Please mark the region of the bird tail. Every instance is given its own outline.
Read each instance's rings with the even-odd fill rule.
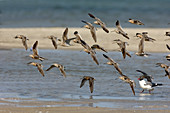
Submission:
[[[154,82],[153,87],[158,86],[162,86],[164,84],[160,83],[155,83]]]

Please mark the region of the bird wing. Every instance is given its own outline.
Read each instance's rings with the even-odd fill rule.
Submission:
[[[45,76],[44,72],[42,68],[42,65],[41,64],[37,64],[37,67],[39,71],[43,77]]]
[[[65,42],[68,38],[67,36],[68,32],[68,28],[66,28],[63,33],[62,37],[63,41],[64,44]]]
[[[118,20],[116,22],[116,26],[118,30],[118,31],[123,33],[124,32]]]
[[[105,32],[109,33],[109,31],[106,27],[105,23],[100,20],[100,19],[89,13],[88,14],[90,17],[95,19]]]
[[[33,53],[34,55],[38,55],[37,48],[38,42],[37,40],[34,44],[32,50],[33,48]]]
[[[70,38],[65,41],[67,44],[70,44],[70,41],[74,40],[75,38],[76,40],[75,36],[74,38]]]
[[[26,41],[27,40],[26,37],[23,37],[22,40],[23,45],[27,51],[28,47]]]
[[[52,39],[52,43],[55,49],[57,49],[57,44],[55,39]]]
[[[91,77],[89,80],[89,85],[91,93],[93,93],[94,81],[93,77],[92,79]]]
[[[111,62],[114,62],[113,59],[109,58],[107,55],[103,54],[103,56]]]
[[[105,52],[107,53],[107,51],[102,47],[97,44],[95,44],[90,47],[94,50],[95,49],[100,49]]]
[[[46,71],[47,71],[51,70],[53,67],[57,67],[55,65],[51,65]]]
[[[90,54],[92,58],[95,62],[98,66],[99,64],[99,63],[94,53],[95,52],[90,51]]]
[[[122,42],[121,45],[121,49],[124,60],[126,57],[126,49],[125,42]]]
[[[130,58],[131,57],[130,53],[126,51],[126,56],[127,54]]]
[[[170,48],[168,44],[166,44],[166,46],[170,51]]]
[[[132,82],[129,84],[134,95],[135,95],[134,86]]]
[[[66,74],[64,70],[64,66],[60,65],[59,69],[63,76],[66,77]]]
[[[121,76],[122,75],[123,75],[122,71],[121,70],[118,66],[117,63],[114,63],[114,66]]]
[[[148,82],[152,82],[152,80],[151,76],[148,76],[148,74],[140,70],[135,70],[138,72],[142,73],[144,78],[146,78]]]
[[[87,80],[88,79],[83,78],[80,85],[80,88],[84,85]]]

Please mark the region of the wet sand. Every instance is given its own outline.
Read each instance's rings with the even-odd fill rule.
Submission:
[[[105,33],[101,28],[97,28],[97,44],[101,45],[103,47],[107,50],[112,51],[114,51],[118,49],[118,45],[117,44],[113,44],[113,40],[119,38],[129,43],[129,46],[127,46],[127,50],[130,51],[138,51],[138,46],[140,39],[136,37],[134,37],[137,32],[141,33],[142,32],[148,32],[149,37],[156,39],[156,41],[154,42],[145,42],[145,44],[144,48],[146,52],[169,52],[165,45],[169,43],[170,43],[170,40],[166,40],[166,39],[170,39],[169,37],[165,36],[165,32],[170,30],[167,28],[126,28],[123,30],[129,34],[127,35],[131,38],[129,40],[120,35],[115,33],[116,32]],[[20,39],[14,39],[15,36],[19,34],[20,35],[21,34],[26,36],[30,39],[28,43],[29,48],[31,48],[33,44],[37,39],[39,42],[38,48],[50,49],[54,49],[54,48],[51,43],[51,39],[50,41],[46,36],[53,35],[61,39],[63,31],[66,29],[64,28],[1,28],[0,31],[0,37],[1,35],[0,42],[0,48],[3,49],[19,48],[23,48],[23,46]],[[92,38],[89,30],[84,28],[69,28],[68,37],[70,38],[75,37],[74,35],[74,31],[78,31],[84,41],[86,41],[90,46],[94,44],[96,44],[95,43]],[[75,46],[65,47],[59,46],[59,49],[82,49],[82,48],[79,44],[71,43]],[[112,31],[116,28],[109,28],[110,31]]]
[[[140,107],[142,106],[139,106],[135,108],[130,107],[124,108],[117,108],[101,107],[97,106],[93,107],[83,107],[85,106],[79,107],[75,106],[78,104],[87,104],[91,102],[92,102],[96,103],[100,101],[115,102],[120,102],[128,104],[129,103],[145,103],[145,101],[141,101],[125,100],[109,100],[105,99],[101,100],[89,100],[85,99],[83,100],[75,102],[77,101],[75,100],[70,100],[73,102],[63,102],[46,101],[42,101],[30,100],[29,103],[27,99],[27,101],[22,100],[22,102],[10,102],[2,100],[0,102],[4,104],[0,105],[0,113],[40,113],[80,113],[120,113],[133,113],[131,112],[140,113],[146,112],[149,113],[169,113],[170,111],[170,110],[167,110],[169,104],[167,103],[169,102],[162,102],[154,101],[156,102],[148,101],[146,102],[146,106]],[[16,99],[14,100],[18,100],[20,99]],[[157,103],[157,105],[154,104]],[[161,105],[158,105],[159,104]],[[165,105],[166,104],[168,105]]]

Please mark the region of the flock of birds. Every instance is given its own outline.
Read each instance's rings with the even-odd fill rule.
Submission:
[[[92,45],[91,47],[83,40],[82,39],[80,35],[77,30],[74,33],[75,37],[73,38],[68,38],[68,28],[66,28],[63,33],[62,39],[62,43],[61,39],[57,39],[56,37],[52,35],[47,38],[51,39],[53,45],[55,49],[57,49],[59,45],[67,47],[71,46],[70,42],[72,41],[75,43],[79,44],[83,47],[85,52],[89,54],[97,65],[99,65],[99,63],[96,56],[96,52],[95,49],[99,49],[107,53],[107,51],[102,47],[97,44]],[[135,70],[143,74],[138,78],[140,87],[143,89],[142,92],[146,89],[147,90],[151,93],[155,86],[160,86],[163,84],[152,82],[153,77],[140,70]],[[107,64],[109,65],[113,65],[114,67],[120,75],[119,79],[123,80],[124,81],[129,84],[134,95],[135,95],[135,91],[134,88],[136,85],[134,81],[124,74],[123,73],[119,67],[119,66],[120,65],[107,55],[103,54],[104,58],[108,60]],[[144,51],[144,42],[146,41],[150,41],[152,42],[157,41],[147,35],[149,33],[145,32],[141,32],[143,33],[136,33],[136,37],[139,37],[140,39],[138,50],[139,51],[135,54],[138,56],[146,56],[150,55],[146,53]],[[122,53],[124,60],[126,57],[126,55],[130,57],[131,57],[130,53],[126,50],[126,45],[128,45],[128,43],[123,41],[119,39],[117,39],[113,42],[117,43],[120,48],[120,50]],[[32,59],[41,60],[39,61],[47,60],[47,59],[39,55],[38,50],[37,52],[38,41],[36,41],[33,45],[32,49],[33,53],[34,54],[29,55]],[[90,76],[84,76],[81,82],[80,87],[80,88],[84,85],[86,81],[89,81],[90,92],[93,93],[93,90],[95,78],[94,78]],[[82,22],[86,24],[84,27],[90,30],[94,42],[97,42],[96,32],[96,28],[89,22],[82,20]],[[106,26],[105,23],[95,16],[89,13],[88,14],[89,16],[95,20],[94,24],[100,25],[103,30],[107,33],[109,33],[109,31]],[[116,24],[117,29],[116,29],[112,32],[115,32],[121,35],[127,39],[130,39],[128,35],[122,28],[119,21],[117,19]],[[63,65],[54,63],[49,68],[45,70],[48,71],[55,67],[58,68],[63,76],[66,77],[66,74]],[[43,76],[45,76],[43,68],[43,65],[40,63],[32,62],[27,63],[30,65],[36,66],[38,70],[41,74]],[[170,66],[160,63],[155,64],[165,69],[165,76],[168,76],[170,80],[170,72],[169,70]],[[22,39],[22,42],[26,50],[28,49],[27,42],[27,37],[23,35],[18,35],[14,38],[18,39],[16,38]],[[129,22],[133,24],[140,25],[145,25],[141,21],[132,19],[129,19]],[[170,54],[166,56],[166,60],[170,61]],[[170,36],[170,32],[166,32],[165,34],[166,36]],[[168,44],[166,44],[166,48],[170,50],[170,48]],[[58,45],[57,41],[61,42]]]

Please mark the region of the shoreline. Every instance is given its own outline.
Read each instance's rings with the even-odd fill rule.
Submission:
[[[110,99],[65,99],[61,101],[53,101],[45,100],[47,101],[33,99],[29,98],[7,98],[6,100],[1,98],[0,103],[1,103],[0,108],[0,113],[7,113],[11,112],[14,113],[18,113],[43,112],[54,113],[58,112],[63,113],[85,113],[89,112],[98,113],[104,113],[102,112],[109,113],[113,113],[111,112],[118,113],[129,113],[133,112],[140,113],[145,112],[143,111],[150,113],[154,112],[157,113],[166,113],[170,112],[169,107],[169,101],[151,101],[137,100],[139,101],[132,100]],[[108,104],[104,106],[103,107],[99,106],[102,102],[103,102]],[[125,107],[121,107],[121,105],[120,103],[128,105]],[[115,104],[115,107],[110,107],[109,104]],[[129,104],[133,104],[133,106],[129,106]],[[12,100],[14,101],[9,101]],[[119,103],[118,105],[116,104]]]
[[[124,28],[124,31],[128,33],[129,38],[131,39],[129,40],[120,35],[113,32],[107,33],[104,32],[101,28],[97,28],[96,35],[97,33],[97,43],[94,42],[92,38],[89,30],[84,28],[78,28],[74,27],[76,28],[69,28],[68,35],[69,38],[75,37],[74,35],[74,31],[78,31],[84,41],[88,43],[90,46],[94,44],[98,44],[106,49],[106,50],[111,51],[115,51],[119,48],[117,44],[113,44],[113,40],[118,38],[129,43],[129,46],[127,46],[127,50],[129,51],[136,52],[138,51],[138,45],[140,40],[136,37],[134,37],[137,32],[148,32],[148,36],[157,40],[154,42],[145,42],[144,48],[145,52],[156,53],[167,53],[169,52],[167,48],[166,49],[166,44],[170,43],[170,40],[165,41],[165,39],[169,39],[169,37],[165,36],[165,32],[170,30],[167,28]],[[46,28],[42,27],[44,28],[0,28],[0,36],[1,34],[0,43],[0,48],[1,50],[5,49],[20,48],[24,48],[22,44],[21,40],[13,38],[17,35],[20,34],[24,35],[29,38],[29,41],[27,41],[28,45],[29,49],[37,39],[39,42],[38,48],[41,49],[54,49],[52,45],[51,40],[48,39],[47,36],[53,35],[60,39],[61,39],[63,32],[66,29],[62,27],[50,27]],[[72,41],[73,46],[68,47],[64,47],[58,46],[58,49],[65,50],[82,50],[83,48],[82,46],[73,42]],[[107,28],[111,31],[112,31],[116,28]]]

